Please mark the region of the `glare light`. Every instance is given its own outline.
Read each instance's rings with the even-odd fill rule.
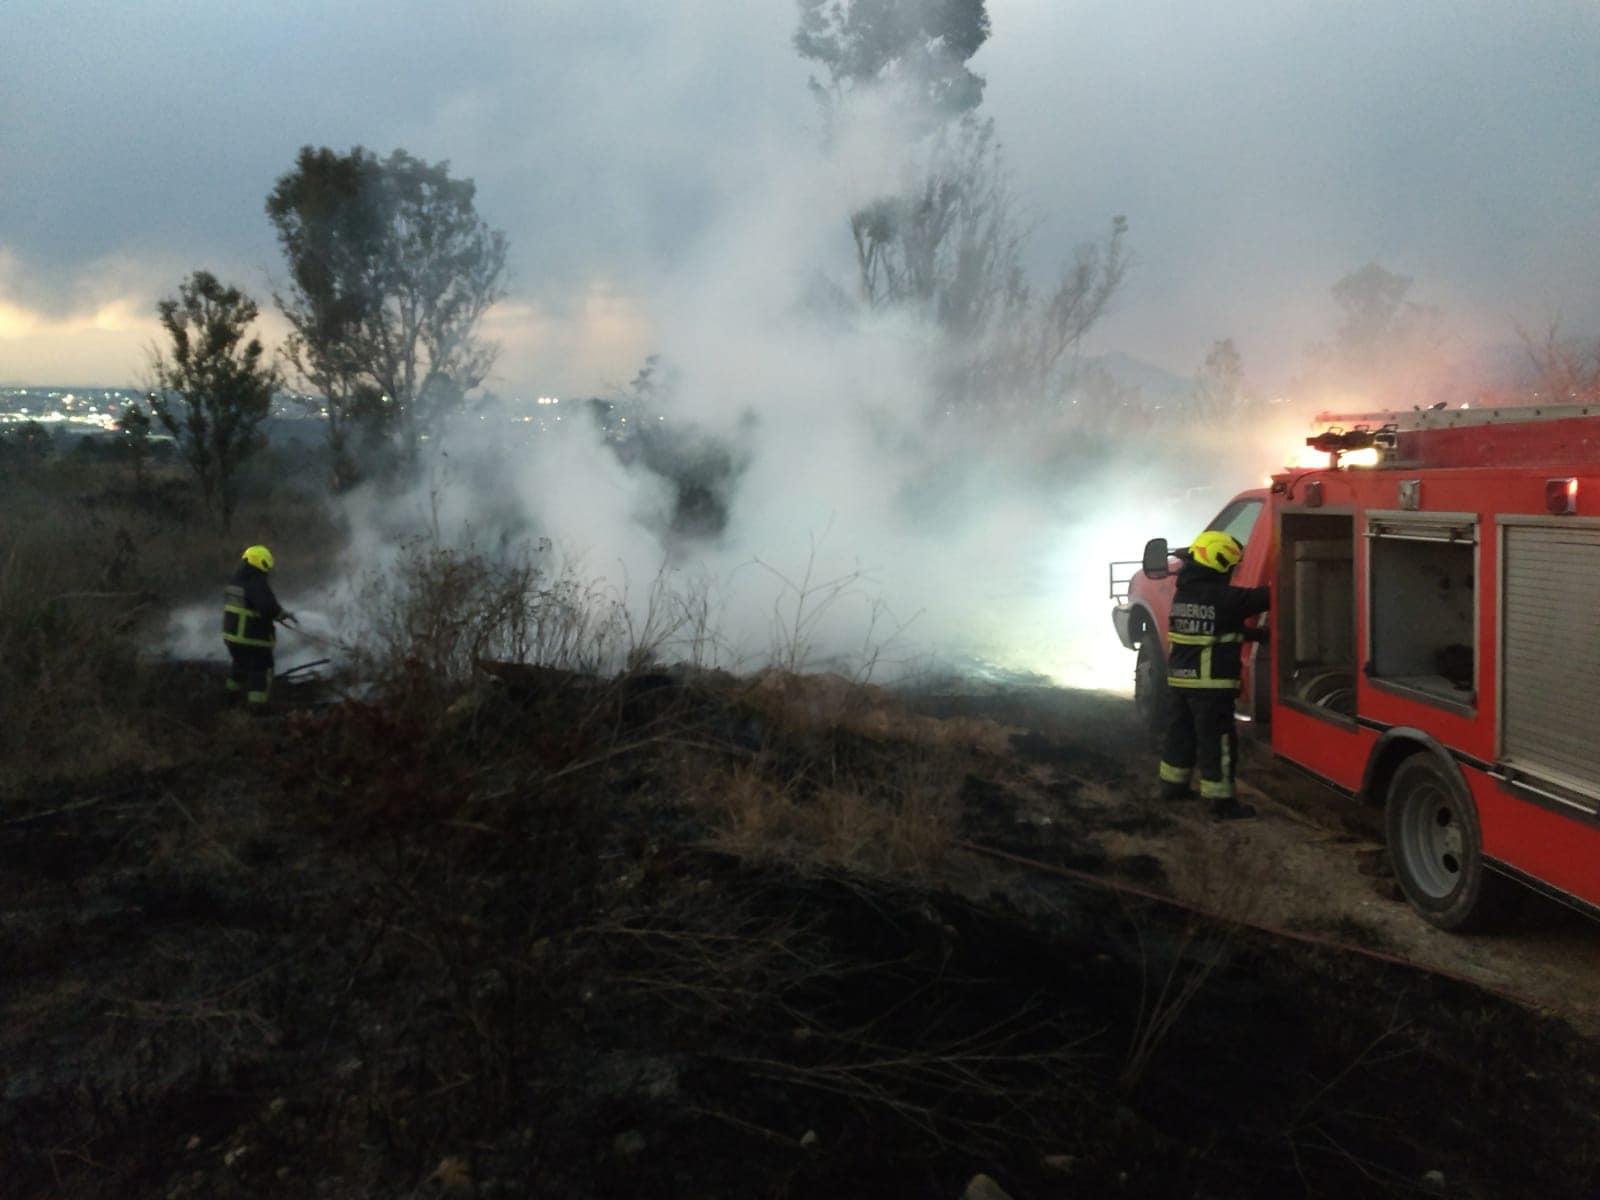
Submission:
[[[1375,446],[1363,449],[1354,451],[1344,454],[1341,460],[1342,465],[1354,467],[1374,467],[1380,464],[1380,450]]]
[[[1291,468],[1312,470],[1328,468],[1328,455],[1309,446],[1299,446],[1289,457],[1286,465]]]
[[[1576,514],[1579,485],[1577,478],[1548,479],[1545,484],[1545,502],[1548,513],[1559,515]]]

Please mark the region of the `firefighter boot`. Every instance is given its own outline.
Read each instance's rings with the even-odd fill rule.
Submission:
[[[1158,798],[1162,803],[1173,803],[1189,801],[1198,798],[1197,793],[1186,783],[1180,783],[1161,781]]]

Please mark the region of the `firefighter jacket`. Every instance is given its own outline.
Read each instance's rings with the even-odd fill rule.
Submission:
[[[1269,609],[1270,595],[1268,587],[1246,588],[1234,587],[1228,577],[1198,563],[1186,562],[1179,572],[1169,622],[1170,657],[1168,671],[1168,686],[1197,689],[1236,689],[1239,684],[1243,642],[1258,639],[1243,627],[1244,619]]]
[[[284,610],[275,597],[265,573],[242,561],[224,591],[222,630],[224,642],[237,646],[270,647],[275,643],[275,620]]]

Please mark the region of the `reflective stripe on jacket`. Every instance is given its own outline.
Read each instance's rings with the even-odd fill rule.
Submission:
[[[1226,577],[1198,564],[1188,563],[1180,571],[1169,620],[1169,687],[1231,689],[1238,687],[1245,636],[1243,620],[1269,608],[1269,588],[1234,588]]]

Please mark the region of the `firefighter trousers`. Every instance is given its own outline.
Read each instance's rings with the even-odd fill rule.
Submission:
[[[269,701],[275,664],[274,653],[272,647],[242,646],[229,642],[227,646],[232,660],[230,671],[225,687],[228,693],[243,693],[248,704],[265,706]]]
[[[1198,765],[1200,776],[1200,795],[1206,800],[1225,802],[1233,800],[1237,742],[1234,720],[1235,693],[1232,689],[1168,687],[1166,722],[1159,772],[1164,792],[1187,791],[1192,770]]]

